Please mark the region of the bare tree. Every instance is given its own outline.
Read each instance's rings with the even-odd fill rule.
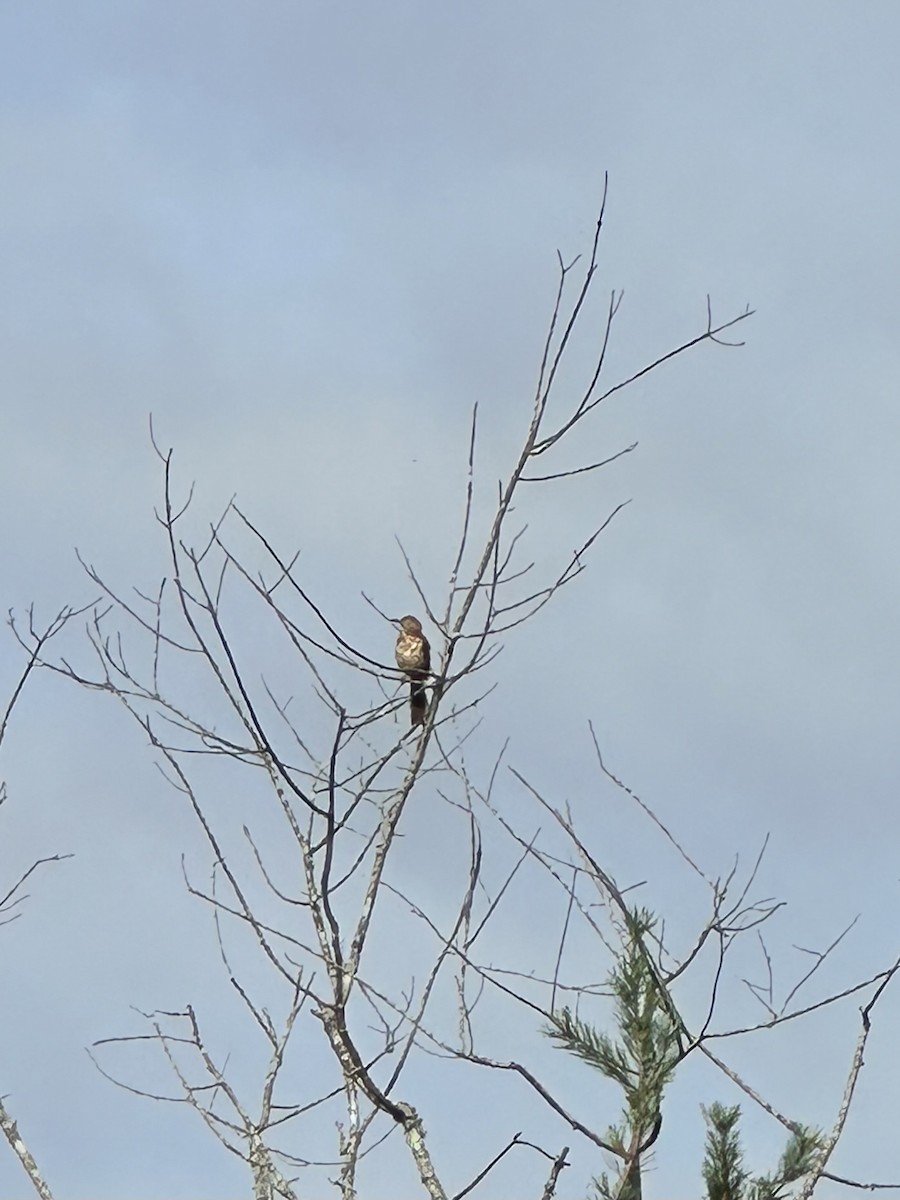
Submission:
[[[147,1014],[143,1032],[104,1038],[93,1047],[99,1069],[131,1092],[192,1107],[218,1141],[249,1166],[256,1200],[317,1194],[326,1175],[345,1200],[362,1194],[369,1170],[393,1181],[397,1194],[458,1200],[490,1185],[511,1155],[533,1155],[532,1194],[551,1200],[568,1163],[589,1161],[599,1195],[632,1199],[641,1195],[644,1165],[662,1133],[666,1090],[687,1058],[703,1057],[787,1130],[786,1167],[753,1181],[740,1164],[734,1110],[710,1106],[709,1194],[739,1200],[745,1184],[773,1197],[796,1185],[807,1195],[824,1178],[852,1099],[873,1008],[899,965],[803,1004],[800,998],[834,945],[780,996],[773,978],[748,985],[761,1006],[760,1033],[852,996],[866,997],[861,1039],[833,1133],[820,1134],[777,1108],[728,1064],[728,1040],[750,1032],[721,1025],[721,990],[736,945],[761,936],[781,905],[756,893],[761,855],[720,875],[706,873],[646,804],[606,767],[596,738],[597,778],[625,793],[678,855],[690,882],[708,894],[708,918],[695,931],[670,933],[662,914],[631,903],[632,882],[620,883],[570,809],[507,762],[501,748],[487,772],[470,766],[470,741],[487,711],[502,640],[521,637],[530,620],[584,574],[601,536],[623,506],[608,511],[554,564],[530,562],[524,514],[536,494],[598,470],[636,447],[566,468],[557,453],[578,440],[605,400],[691,351],[727,345],[750,310],[716,321],[709,297],[701,330],[624,377],[607,382],[606,357],[623,294],[613,291],[606,302],[599,347],[581,390],[572,398],[560,378],[595,284],[606,197],[586,260],[563,261],[530,409],[524,414],[521,440],[485,521],[477,501],[478,408],[471,410],[467,479],[458,540],[448,551],[444,592],[427,592],[405,547],[399,549],[419,616],[402,618],[401,635],[429,630],[431,658],[393,656],[397,610],[375,596],[362,598],[385,623],[378,644],[356,645],[345,635],[343,613],[326,611],[298,562],[232,502],[200,539],[189,533],[192,493],[180,500],[171,452],[152,439],[164,475],[159,525],[168,551],[167,577],[151,589],[121,591],[88,562],[84,567],[105,598],[88,621],[91,659],[39,659],[80,686],[112,695],[143,730],[169,783],[194,813],[212,859],[208,884],[185,872],[187,889],[211,910],[226,978],[262,1050],[254,1084],[232,1069],[215,1047],[215,1031],[194,1007]],[[523,1095],[544,1114],[536,1132],[499,1135],[494,1152],[478,1165],[447,1151],[445,1072],[470,1071],[469,1090],[495,1083],[501,1095]],[[554,1043],[599,1071],[602,1100],[585,1115],[544,1070]],[[529,966],[508,951],[502,921],[519,888],[536,895],[553,934],[536,933]],[[150,1040],[171,1064],[174,1086],[166,1096],[125,1080],[109,1054]],[[421,884],[446,853],[455,863],[453,894],[428,903]],[[497,1020],[532,1031],[514,1058],[496,1045]],[[421,808],[439,809],[452,842],[435,846]],[[706,981],[701,1009],[680,1000],[687,977]],[[597,1120],[612,1088],[624,1098],[619,1121]],[[512,818],[501,799],[513,787],[523,801]],[[452,1119],[484,1125],[470,1103]],[[548,828],[530,825],[535,811]]]
[[[32,673],[38,665],[48,643],[58,634],[72,618],[83,614],[86,610],[62,609],[46,626],[36,627],[34,612],[33,607],[28,611],[27,631],[21,631],[16,628],[12,613],[9,614],[9,622],[27,651],[25,663],[10,691],[10,697],[0,720],[0,747],[7,736],[12,714]],[[0,1129],[42,1200],[52,1200],[52,1194],[40,1171],[37,1163],[21,1135],[3,1096],[0,1100]],[[0,897],[0,925],[6,925],[22,916],[22,906],[28,897],[23,889],[34,874],[48,864],[61,861],[72,856],[59,853],[34,860],[11,884],[0,884],[5,890]],[[0,806],[7,801],[6,782],[0,779]]]

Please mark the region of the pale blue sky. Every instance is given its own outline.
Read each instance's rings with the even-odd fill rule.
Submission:
[[[586,248],[607,170],[610,187],[600,289],[626,289],[608,366],[614,379],[702,328],[707,292],[721,316],[754,306],[743,350],[703,349],[612,400],[577,449],[597,458],[638,440],[639,450],[583,483],[558,488],[530,512],[533,557],[574,546],[616,502],[633,499],[604,537],[593,569],[497,661],[497,689],[478,735],[485,762],[509,735],[513,760],[533,782],[583,808],[607,862],[624,878],[654,877],[652,902],[679,908],[684,876],[595,776],[585,722],[593,720],[614,768],[647,797],[713,873],[773,834],[763,887],[789,901],[777,940],[786,977],[797,965],[790,944],[822,946],[857,913],[864,914],[829,979],[834,985],[882,966],[898,951],[898,554],[900,171],[897,148],[899,10],[892,3],[529,3],[383,4],[37,0],[0,9],[0,362],[4,400],[0,463],[4,609],[37,601],[42,611],[91,598],[72,547],[118,581],[147,587],[166,568],[153,514],[160,482],[146,432],[149,411],[185,482],[196,478],[199,526],[234,494],[276,540],[300,548],[322,596],[360,638],[377,631],[360,589],[401,610],[414,603],[392,540],[400,532],[428,586],[440,587],[460,509],[469,409],[480,402],[484,486],[507,470],[529,403],[555,280],[555,255]],[[86,1200],[246,1196],[249,1179],[189,1114],[124,1097],[96,1074],[82,1047],[133,1026],[130,1009],[216,1003],[223,989],[208,915],[182,894],[180,855],[206,862],[194,827],[114,708],[43,678],[25,698],[4,749],[3,878],[38,854],[72,851],[77,857],[35,882],[25,916],[3,932],[6,969],[0,1086],[57,1195]],[[800,1119],[830,1124],[857,1029],[854,1002],[830,1024],[741,1052],[759,1087]],[[835,1170],[865,1178],[900,1178],[892,1130],[898,1000],[889,996],[880,1009],[859,1105]],[[737,1099],[704,1075],[665,1130],[647,1198],[699,1194],[700,1099]],[[593,1163],[578,1141],[559,1196],[578,1197]],[[0,1194],[27,1195],[18,1163],[0,1151]],[[520,1126],[499,1121],[474,1151],[476,1164]],[[575,1101],[593,1112],[592,1080],[573,1066]],[[16,647],[0,643],[3,681],[17,672]],[[750,1132],[761,1154],[779,1142],[763,1123]],[[510,942],[527,959],[525,918]],[[137,1062],[134,1082],[163,1077]],[[443,1155],[457,1154],[446,1132],[436,1134]],[[573,636],[589,649],[570,662]]]

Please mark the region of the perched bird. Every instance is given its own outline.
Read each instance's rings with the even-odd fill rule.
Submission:
[[[400,631],[396,640],[395,656],[398,667],[406,674],[410,681],[410,707],[411,725],[424,724],[427,708],[427,695],[424,683],[430,671],[430,645],[422,630],[421,622],[410,614],[399,619]]]

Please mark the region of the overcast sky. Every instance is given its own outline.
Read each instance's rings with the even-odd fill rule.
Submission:
[[[606,403],[565,465],[639,446],[607,469],[549,490],[529,513],[529,557],[554,563],[621,501],[631,500],[600,541],[590,570],[499,658],[478,738],[486,762],[508,736],[515,765],[558,799],[590,807],[598,853],[624,879],[650,878],[652,828],[621,817],[623,799],[598,782],[586,724],[592,719],[611,763],[715,874],[772,836],[761,887],[788,901],[776,942],[785,979],[807,962],[792,944],[821,949],[860,912],[828,982],[835,986],[883,967],[898,951],[898,621],[900,162],[898,146],[900,11],[893,3],[817,3],[399,2],[35,0],[0,6],[0,146],[2,606],[46,612],[93,598],[73,548],[123,585],[150,588],[166,567],[155,515],[161,476],[147,436],[149,413],[184,486],[195,480],[198,529],[233,496],[281,546],[302,548],[308,576],[354,636],[381,636],[361,590],[392,612],[417,606],[394,540],[399,533],[428,586],[440,589],[461,511],[470,406],[480,403],[479,477],[486,496],[509,468],[526,425],[560,252],[568,258],[588,248],[607,171],[610,179],[598,296],[564,385],[576,388],[611,287],[625,291],[606,370],[611,383],[704,329],[707,293],[718,317],[753,307],[740,350],[703,346]],[[41,677],[23,700],[4,748],[3,881],[43,853],[75,853],[33,883],[26,913],[5,931],[0,1087],[56,1194],[82,1200],[144,1197],[201,1200],[249,1194],[248,1177],[189,1113],[124,1096],[96,1073],[83,1047],[134,1027],[131,1008],[177,1007],[222,988],[209,916],[184,895],[179,859],[203,848],[135,730],[101,700]],[[858,1021],[854,1000],[832,1023],[778,1042],[780,1064],[759,1048],[757,1086],[799,1119],[826,1126],[834,1119]],[[895,1142],[897,997],[887,996],[879,1012],[857,1109],[834,1169],[860,1179],[900,1178]],[[662,1140],[647,1196],[699,1194],[700,1099],[740,1100],[715,1082],[673,1122],[684,1142]],[[678,907],[682,866],[668,859],[645,902]],[[28,1194],[18,1162],[0,1151],[0,1194]],[[593,1163],[582,1146],[559,1196],[580,1197]],[[0,647],[3,689],[19,669],[19,651],[10,637]],[[753,1148],[771,1155],[781,1139],[760,1126]],[[575,1094],[595,1119],[589,1078]],[[396,1196],[384,1178],[370,1194]]]

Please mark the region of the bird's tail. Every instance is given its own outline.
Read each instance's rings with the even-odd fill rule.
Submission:
[[[423,724],[426,718],[427,706],[427,693],[424,683],[418,678],[411,678],[410,687],[410,707],[411,725]],[[427,677],[423,675],[422,680]]]

